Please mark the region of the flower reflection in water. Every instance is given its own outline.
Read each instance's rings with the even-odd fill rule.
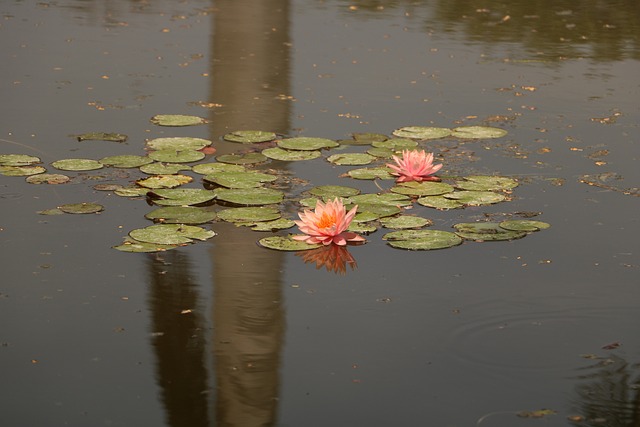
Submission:
[[[305,263],[315,263],[316,269],[320,269],[324,267],[327,271],[333,272],[337,274],[344,275],[347,273],[347,266],[349,266],[351,270],[355,270],[357,268],[357,264],[354,258],[350,253],[346,246],[328,245],[316,249],[298,252],[294,255],[302,257]]]

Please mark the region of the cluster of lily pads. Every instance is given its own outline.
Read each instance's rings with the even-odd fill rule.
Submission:
[[[358,204],[358,211],[349,228],[353,232],[369,234],[381,227],[394,230],[381,236],[391,247],[414,250],[440,249],[458,245],[465,239],[477,241],[511,240],[550,226],[543,222],[526,219],[497,222],[456,223],[454,232],[424,229],[434,223],[430,219],[404,213],[415,204],[439,210],[445,210],[493,204],[509,200],[509,194],[519,184],[512,178],[496,176],[443,177],[443,182],[416,182],[392,183],[387,190],[364,194],[357,187],[330,185],[314,186],[296,194],[287,194],[279,189],[287,172],[275,169],[261,169],[255,165],[269,163],[307,161],[322,157],[324,151],[336,150],[325,160],[337,166],[357,166],[341,176],[355,180],[393,180],[392,171],[385,164],[391,156],[404,150],[417,148],[427,140],[450,137],[465,139],[499,138],[507,134],[503,129],[479,126],[448,128],[411,126],[395,130],[392,136],[369,133],[358,133],[345,140],[305,137],[283,138],[272,132],[239,130],[223,136],[224,140],[237,143],[242,147],[236,153],[216,156],[213,162],[205,159],[213,141],[189,137],[165,137],[146,141],[147,155],[125,155],[105,157],[98,160],[78,158],[54,161],[50,166],[61,171],[90,171],[105,168],[137,168],[146,175],[127,186],[115,184],[97,184],[93,189],[112,192],[123,197],[144,198],[158,207],[144,216],[155,224],[130,231],[124,242],[113,248],[128,252],[149,252],[164,251],[214,237],[217,233],[201,226],[218,221],[225,221],[273,235],[259,239],[260,245],[272,249],[294,251],[314,249],[320,246],[295,240],[281,231],[294,227],[293,219],[283,217],[284,204],[297,203],[301,209],[314,207],[318,200],[342,199],[347,209]],[[10,176],[26,176],[27,181],[34,184],[63,184],[72,178],[60,173],[48,173],[37,157],[20,154],[0,154],[0,174]],[[202,124],[206,120],[193,116],[164,115],[152,118],[153,123],[163,126],[182,126]],[[75,203],[40,212],[44,214],[100,212],[104,207],[94,203]],[[78,136],[78,140],[102,139],[122,141],[125,135],[94,133]],[[194,181],[194,175],[200,175],[198,187],[185,187]],[[290,187],[295,180],[287,179],[286,186]]]

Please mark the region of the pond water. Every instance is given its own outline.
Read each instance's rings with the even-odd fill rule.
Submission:
[[[417,205],[409,212],[432,220],[436,229],[451,230],[454,223],[504,218],[520,212],[539,212],[535,219],[551,223],[551,228],[509,242],[466,242],[458,247],[433,251],[393,250],[382,239],[384,228],[367,236],[368,244],[347,248],[355,263],[319,264],[300,253],[271,251],[255,244],[266,234],[218,221],[205,226],[219,234],[208,241],[157,254],[122,253],[113,249],[132,230],[150,225],[147,203],[92,189],[96,183],[129,183],[145,175],[132,168],[69,173],[73,181],[64,185],[28,184],[23,177],[0,176],[0,361],[3,373],[0,419],[2,426],[498,426],[637,426],[640,422],[639,259],[640,203],[640,5],[634,1],[392,1],[124,1],[61,0],[53,2],[4,1],[0,6],[1,100],[0,154],[38,155],[50,173],[52,160],[144,153],[147,138],[185,136],[212,139],[217,155],[242,151],[247,147],[221,140],[227,132],[244,129],[269,130],[283,135],[346,139],[356,132],[390,133],[403,126],[497,126],[509,132],[499,139],[426,141],[419,144],[439,156],[448,175],[497,174],[519,180],[509,202],[442,212]],[[348,185],[369,192],[381,191],[374,182],[341,177],[349,168],[322,160],[266,163],[258,168],[282,170],[303,182],[285,188],[292,200],[313,185]],[[36,213],[65,203],[98,202],[105,207],[101,214],[44,216]],[[159,113],[204,116],[209,124],[179,128],[155,126],[148,120]],[[128,136],[127,142],[79,141],[73,136],[88,132],[118,132]],[[293,219],[300,207],[293,201],[284,205],[285,215]],[[376,183],[388,190],[390,180]]]

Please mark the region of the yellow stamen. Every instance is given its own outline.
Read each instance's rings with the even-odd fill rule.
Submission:
[[[328,228],[336,224],[336,218],[325,213],[324,212],[322,216],[319,220],[316,225],[319,228]]]

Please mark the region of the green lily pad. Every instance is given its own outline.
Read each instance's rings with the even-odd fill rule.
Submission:
[[[360,190],[356,188],[344,186],[330,185],[324,185],[315,187],[307,191],[309,194],[326,199],[342,198],[347,197],[354,196],[360,194]],[[312,205],[315,206],[315,203]]]
[[[46,173],[46,169],[41,166],[5,166],[3,164],[0,168],[0,174],[7,176],[29,176]]]
[[[393,149],[387,148],[377,147],[373,147],[369,149],[368,148],[367,153],[378,158],[391,158],[395,153]]]
[[[281,214],[277,208],[271,207],[245,207],[225,209],[218,212],[218,217],[224,221],[233,222],[248,222],[252,223],[266,221],[272,221],[280,218]]]
[[[409,182],[400,183],[396,186],[390,189],[392,192],[405,195],[418,196],[435,196],[453,192],[455,190],[451,185],[441,182],[424,181],[424,182],[409,181]]]
[[[373,212],[369,211],[361,211],[357,212],[352,221],[352,224],[356,223],[357,224],[361,224],[370,222],[379,219],[380,217],[379,215]],[[391,208],[395,212],[390,215],[394,215],[402,211],[399,209]],[[378,204],[377,207],[381,207]],[[385,216],[390,216],[389,214]],[[375,206],[373,209],[375,210]],[[360,211],[360,205],[359,208]]]
[[[316,151],[325,148],[333,148],[339,146],[339,144],[332,140],[323,138],[303,137],[295,137],[281,140],[277,142],[278,147],[289,150]]]
[[[374,194],[369,193],[363,194],[352,196],[346,199],[344,203],[357,204],[376,204],[390,206],[407,206],[411,205],[411,199],[404,195],[393,193]]]
[[[390,169],[386,167],[378,167],[376,168],[366,168],[354,169],[347,172],[347,173],[351,178],[363,180],[388,179],[394,179]]]
[[[142,242],[157,244],[171,244],[169,245],[191,243],[194,239],[201,240],[206,240],[216,235],[214,231],[207,230],[201,227],[181,224],[161,224],[149,226],[144,228],[132,230],[128,235],[133,239]]]
[[[136,168],[153,162],[153,160],[148,157],[144,156],[132,155],[119,155],[117,156],[113,156],[105,157],[99,160],[103,165],[108,166],[119,168]]]
[[[113,191],[118,190],[124,188],[122,185],[118,184],[97,184],[92,187],[92,188],[97,191]]]
[[[222,172],[244,172],[248,170],[244,166],[236,164],[224,163],[205,163],[203,164],[198,164],[193,166],[192,171],[199,174],[204,175],[208,175],[217,173]]]
[[[187,115],[155,115],[149,120],[154,124],[161,126],[165,126],[176,127],[186,126],[199,125],[207,123],[206,119],[200,117]]]
[[[407,138],[423,140],[434,139],[442,138],[451,135],[452,130],[448,128],[434,127],[410,126],[408,127],[404,127],[393,131],[393,135],[402,138]]]
[[[160,162],[173,163],[182,163],[195,162],[200,160],[204,158],[205,154],[199,151],[190,150],[176,151],[177,150],[163,149],[165,150],[160,150],[149,153],[149,158]]]
[[[226,154],[215,157],[218,162],[231,164],[235,165],[252,164],[262,163],[268,160],[267,156],[260,153],[248,153],[244,154]]]
[[[142,166],[138,169],[144,173],[151,175],[169,175],[176,174],[181,171],[186,170],[191,170],[191,167],[188,165],[177,163],[164,164],[164,163],[153,162]]]
[[[287,150],[277,147],[272,147],[274,148],[269,148],[262,151],[262,154],[267,157],[275,160],[286,161],[298,161],[311,160],[317,158],[321,156],[321,151],[291,151]]]
[[[504,201],[507,198],[502,194],[489,191],[455,191],[455,192],[444,194],[443,197],[450,199],[452,199],[469,206],[476,206],[487,205],[497,203]]]
[[[418,198],[417,202],[420,205],[440,210],[444,210],[455,209],[464,207],[464,204],[456,200],[448,199],[442,196],[426,196]]]
[[[505,130],[500,128],[480,126],[464,126],[462,127],[458,127],[453,129],[451,135],[457,138],[472,139],[482,139],[497,138],[505,136],[508,132]]]
[[[395,248],[411,250],[432,250],[448,248],[456,246],[462,243],[463,239],[453,233],[439,230],[402,230],[385,234],[382,238],[387,241],[389,245]]]
[[[139,187],[121,187],[121,188],[114,190],[114,194],[123,197],[137,197],[146,196],[150,189]]]
[[[250,225],[253,231],[270,232],[287,229],[292,227],[296,224],[292,220],[284,218],[280,218],[272,221],[267,221],[257,222]]]
[[[167,224],[184,224],[191,225],[208,223],[214,220],[218,216],[215,212],[207,209],[188,206],[171,206],[167,207],[163,207],[146,214],[145,217],[155,222]]]
[[[129,237],[126,237],[123,243],[117,246],[113,246],[113,250],[114,249],[124,252],[135,253],[147,253],[160,252],[170,250],[181,246],[183,245],[167,245],[151,243],[141,242],[133,239]]]
[[[456,234],[465,239],[479,241],[500,241],[517,239],[524,237],[527,233],[523,231],[513,231],[502,228],[498,223],[492,222],[479,222],[477,223],[463,223],[455,224]]]
[[[369,154],[363,153],[342,153],[332,155],[327,158],[328,161],[336,165],[364,165],[372,163],[377,158]]]
[[[87,159],[62,159],[64,160],[53,161],[52,166],[59,170],[76,171],[82,171],[95,170],[103,168],[105,166],[100,162],[95,160]]]
[[[260,187],[263,183],[275,181],[277,177],[273,175],[255,172],[242,171],[244,172],[220,172],[210,175],[206,175],[203,179],[207,182],[230,188],[255,188]]]
[[[128,136],[123,134],[117,133],[95,132],[89,132],[91,133],[86,133],[75,136],[79,142],[90,140],[98,140],[116,142],[126,142]]]
[[[185,151],[190,150],[195,151],[211,145],[212,141],[206,139],[190,137],[163,137],[161,138],[157,138],[147,141],[146,145],[153,150],[164,150]]]
[[[194,179],[192,177],[185,175],[154,175],[154,176],[136,181],[136,184],[146,188],[152,189],[169,188],[174,188],[190,182]]]
[[[415,141],[410,139],[402,138],[394,138],[383,141],[372,142],[373,147],[378,148],[386,148],[391,150],[398,151],[415,148],[419,144]]]
[[[105,208],[101,205],[96,203],[78,203],[74,204],[67,204],[56,207],[65,213],[74,214],[90,214],[100,212]]]
[[[415,216],[403,215],[395,217],[383,218],[380,220],[383,227],[393,229],[403,229],[420,228],[426,226],[432,225],[434,223],[430,220],[425,218]]]
[[[499,226],[507,230],[518,231],[532,232],[541,230],[549,228],[550,224],[541,221],[529,220],[507,220],[499,223]]]
[[[303,241],[299,241],[295,240],[290,237],[276,236],[269,236],[271,237],[266,237],[259,240],[258,243],[262,246],[266,248],[283,251],[298,251],[309,250],[317,248],[323,246],[320,244],[309,244]]]
[[[378,204],[358,203],[358,212],[354,218],[354,221],[359,222],[367,222],[372,220],[395,215],[403,211],[400,207],[390,205]],[[353,205],[346,206],[350,209]]]
[[[44,173],[40,174],[34,175],[26,177],[26,182],[33,184],[62,184],[66,183],[70,181],[70,177],[65,175],[59,174],[51,174]]]
[[[152,198],[154,203],[163,206],[188,206],[202,204],[211,201],[216,197],[216,192],[203,189],[186,188],[184,189],[160,189],[149,192],[148,195]]]
[[[473,191],[500,191],[513,189],[518,186],[518,182],[515,180],[507,177],[493,176],[467,176],[464,181],[456,181],[455,185],[458,189]]]
[[[262,131],[242,130],[238,130],[224,135],[223,139],[227,141],[241,143],[245,144],[267,142],[276,139],[277,135],[272,132]]]
[[[40,158],[33,156],[18,154],[2,154],[0,157],[0,166],[26,166],[41,162]]]
[[[369,222],[360,222],[352,221],[348,228],[347,227],[347,231],[361,234],[364,233],[372,233],[376,231],[377,227],[373,224]]]
[[[374,133],[352,133],[352,139],[342,140],[339,141],[340,145],[369,145],[376,141],[383,141],[389,138],[386,135]]]
[[[55,208],[53,209],[49,209],[38,211],[37,212],[38,214],[43,215],[52,215],[50,216],[59,215],[64,215],[65,213],[59,209]]]
[[[262,205],[278,203],[284,199],[284,193],[278,190],[263,188],[241,189],[227,189],[221,188],[216,190],[217,198],[220,200],[240,205]]]

